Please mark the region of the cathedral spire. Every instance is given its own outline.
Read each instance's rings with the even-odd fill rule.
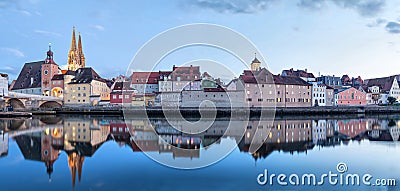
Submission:
[[[83,52],[82,49],[81,35],[79,31],[78,36],[78,52],[81,53]]]
[[[75,50],[76,50],[76,44],[75,31],[75,27],[73,26],[72,38],[70,51]]]
[[[78,52],[79,58],[78,56],[80,67],[83,67],[81,68],[85,67],[85,58],[82,48],[81,35],[79,31],[78,36]]]

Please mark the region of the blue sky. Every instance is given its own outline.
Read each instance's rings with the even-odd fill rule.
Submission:
[[[105,78],[124,74],[137,51],[148,41],[156,35],[171,28],[190,23],[211,23],[228,27],[244,35],[256,45],[264,57],[270,70],[274,73],[280,73],[282,69],[294,68],[307,69],[316,75],[321,74],[325,75],[332,74],[339,76],[345,74],[367,78],[386,76],[400,73],[399,69],[400,55],[400,1],[390,0],[223,0],[125,1],[102,0],[98,1],[5,0],[0,0],[0,23],[1,27],[0,56],[0,72],[10,73],[11,78],[15,78],[25,62],[44,60],[48,45],[51,41],[55,60],[60,65],[65,65],[71,41],[72,25],[82,34],[83,47],[87,65],[92,67]],[[178,65],[202,58],[215,60],[228,66],[237,61],[230,55],[214,49],[198,48],[178,51],[166,59],[160,69],[169,69],[173,64]],[[231,69],[234,74],[240,74],[243,68],[235,67]],[[249,63],[255,55],[250,50],[246,59]],[[218,72],[214,70],[213,75],[218,77]]]

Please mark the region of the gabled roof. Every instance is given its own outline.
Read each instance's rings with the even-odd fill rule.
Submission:
[[[378,86],[381,92],[385,93],[389,91],[390,91],[391,88],[394,80],[396,79],[396,76],[391,76],[387,77],[371,79],[368,80],[367,87]]]
[[[288,70],[283,70],[282,73],[282,75],[287,76],[303,77],[304,78],[314,78],[316,77],[312,74],[314,73],[310,73],[304,70],[296,70],[296,71],[292,68]]]
[[[51,80],[63,80],[64,79],[64,75],[62,74],[57,74],[53,76]]]
[[[262,84],[266,84],[270,83],[270,84],[274,83],[273,80],[273,74],[270,72],[265,68],[261,68],[261,69],[256,71],[248,70],[244,70],[243,74],[238,78],[243,81],[245,83]]]
[[[133,72],[130,78],[133,85],[134,84],[158,84],[158,81],[160,76],[160,72]],[[165,73],[167,75],[168,75],[166,71]]]
[[[79,68],[79,69],[75,71],[75,76],[69,84],[75,84],[90,83],[94,80],[100,81],[102,82],[106,82],[106,80],[102,78],[90,67],[86,68]]]
[[[13,90],[21,89],[36,88],[40,88],[41,86],[41,67],[43,63],[44,65],[44,61],[39,61],[35,62],[25,63],[13,87]]]
[[[349,90],[353,89],[357,91],[361,92],[365,94],[365,92],[363,92],[353,87],[347,87],[349,88],[345,88],[338,90],[337,94],[338,93],[339,93]]]
[[[111,90],[116,91],[128,90],[132,90],[134,89],[130,87],[130,82],[126,81],[124,82],[115,82],[113,86],[113,89]]]
[[[299,85],[308,86],[312,86],[312,85],[308,83],[299,77],[292,76],[288,76],[274,75],[274,80],[275,84],[290,85]]]
[[[61,70],[61,73],[65,75],[75,75],[75,72],[71,70]]]

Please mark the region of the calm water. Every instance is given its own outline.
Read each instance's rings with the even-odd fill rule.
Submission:
[[[400,190],[400,186],[330,185],[327,179],[322,186],[286,186],[278,185],[275,178],[273,184],[259,185],[256,177],[267,169],[269,174],[296,174],[301,178],[302,174],[313,173],[319,179],[322,174],[331,172],[340,174],[337,169],[338,163],[346,163],[347,173],[368,174],[373,176],[371,182],[378,178],[387,180],[396,178],[396,184],[400,184],[400,147],[399,142],[400,116],[376,116],[357,118],[331,117],[327,118],[319,117],[286,117],[274,120],[250,121],[244,128],[242,123],[230,122],[223,119],[213,122],[211,128],[198,135],[183,134],[171,127],[166,120],[158,119],[145,120],[141,119],[125,120],[119,117],[72,116],[56,116],[52,117],[37,117],[30,119],[0,119],[0,170],[0,190],[364,190]],[[193,170],[181,170],[161,165],[150,158],[144,152],[172,164],[187,165],[198,164],[212,156],[218,155],[219,148],[224,148],[233,144],[237,145],[229,155],[213,165]],[[254,154],[248,153],[251,142],[263,144]],[[176,148],[185,148],[190,152],[182,152]],[[226,131],[229,124],[233,125],[233,129]],[[153,132],[153,126],[157,133]]]

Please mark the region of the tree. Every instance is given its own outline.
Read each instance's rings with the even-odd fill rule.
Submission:
[[[391,96],[387,98],[388,103],[391,105],[393,105],[396,101],[397,99],[393,97],[391,97]]]

